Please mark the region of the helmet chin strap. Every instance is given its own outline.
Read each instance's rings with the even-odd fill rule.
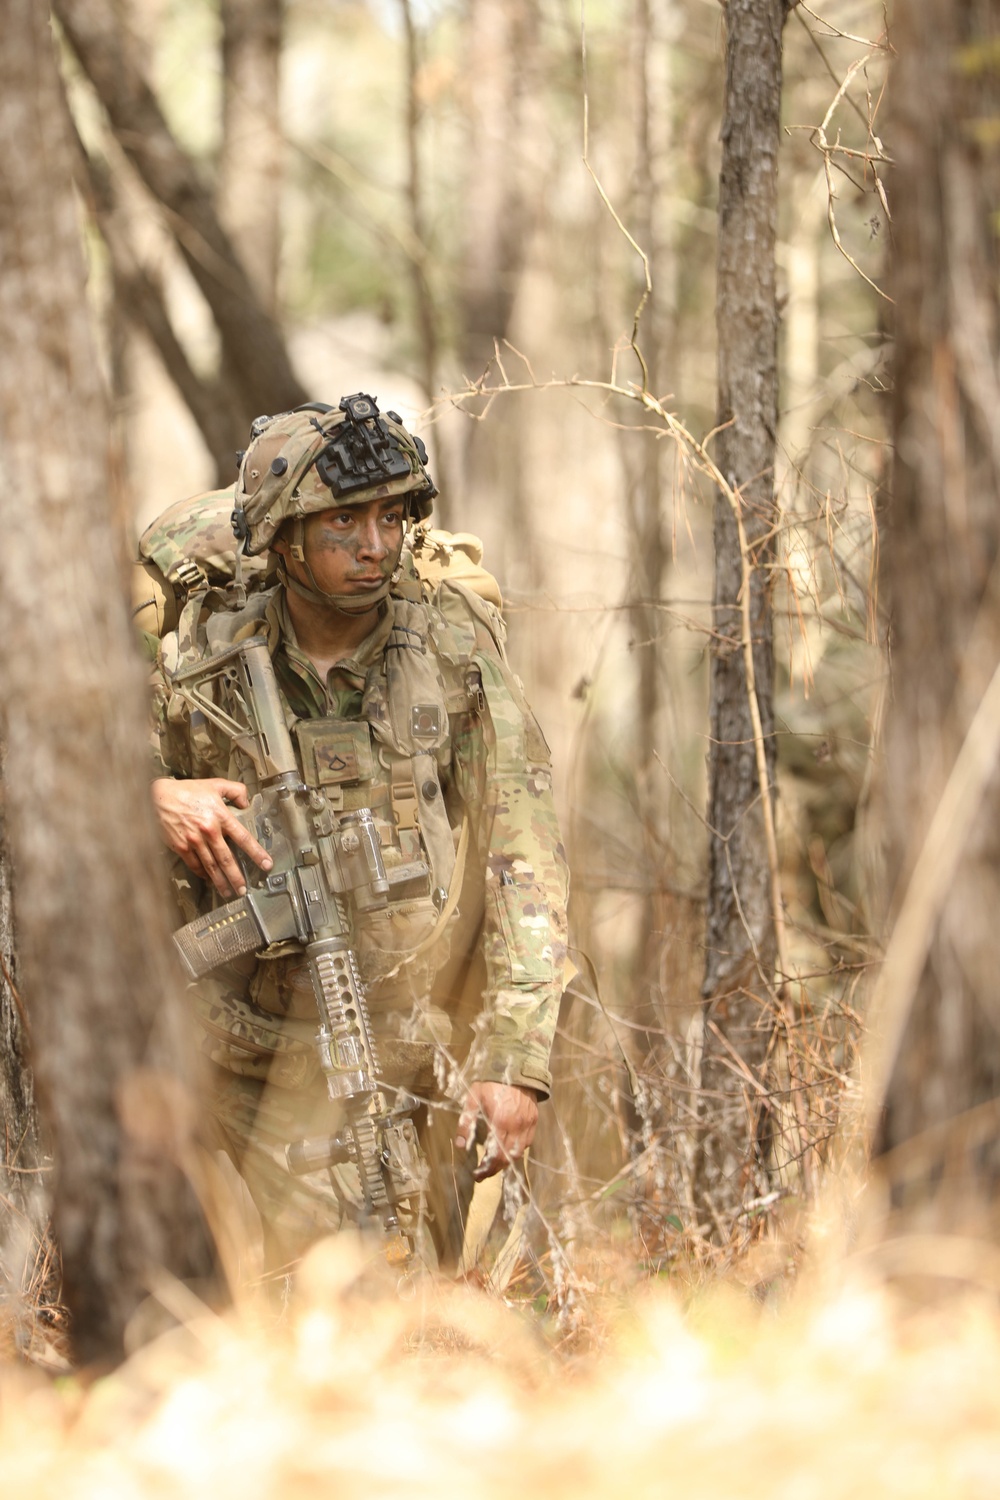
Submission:
[[[383,602],[388,596],[393,585],[396,569],[376,591],[370,591],[361,596],[354,594],[338,594],[321,589],[305,556],[304,543],[304,518],[295,518],[291,547],[292,555],[304,570],[308,579],[309,587],[289,575],[284,557],[278,553],[278,577],[283,586],[312,603],[331,607],[348,616],[363,615]]]

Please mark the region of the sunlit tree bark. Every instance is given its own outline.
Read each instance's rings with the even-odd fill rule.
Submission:
[[[537,76],[535,57],[538,44],[539,0],[467,0],[465,47],[469,136],[464,198],[466,206],[459,293],[460,326],[459,351],[463,371],[473,381],[481,375],[494,354],[494,341],[506,338],[535,213],[530,182],[538,183],[538,143],[532,152],[528,132],[531,115],[537,104],[531,91]]]
[[[664,875],[663,776],[657,758],[666,673],[663,648],[664,618],[659,607],[668,560],[667,488],[664,483],[665,446],[653,432],[631,430],[627,420],[619,431],[630,545],[630,587],[633,599],[631,648],[636,661],[636,797],[649,891],[640,927],[646,939],[639,959],[640,987],[635,1020],[654,1029],[640,1039],[647,1054],[655,1050],[654,1031],[662,1017],[658,978],[663,942],[663,897],[660,877]],[[631,64],[635,117],[635,163],[632,175],[633,205],[629,220],[646,261],[637,263],[631,293],[639,309],[637,379],[658,396],[663,394],[662,378],[671,358],[666,336],[671,321],[673,290],[665,215],[673,105],[666,46],[659,28],[673,19],[669,5],[655,9],[649,0],[635,0],[632,25]],[[645,427],[645,415],[639,407],[631,416],[635,428]]]
[[[650,0],[635,0],[632,30],[632,79],[634,83],[635,136],[632,207],[629,217],[635,239],[645,254],[645,262],[637,260],[630,293],[640,311],[637,344],[641,357],[632,376],[659,396],[664,346],[672,293],[662,207],[666,178],[664,117],[670,116],[670,100],[656,95],[666,82],[657,63],[665,53]],[[632,576],[634,640],[639,682],[637,713],[637,767],[640,779],[647,778],[654,764],[663,670],[659,645],[661,620],[657,608],[667,558],[663,476],[664,445],[650,432],[631,432],[624,426],[619,435],[626,482],[626,500],[631,546],[630,571]],[[644,424],[641,412],[634,418],[637,426]]]
[[[769,1188],[769,1046],[774,1023],[773,990],[776,949],[771,880],[742,636],[743,562],[736,521],[726,497],[718,495],[715,510],[715,578],[711,674],[708,826],[710,843],[701,1073],[702,1102],[694,1184],[696,1212],[715,1237],[727,1240]],[[726,0],[726,77],[720,186],[717,305],[719,430],[714,449],[719,470],[739,496],[752,569],[750,616],[756,688],[771,797],[774,771],[772,617],[768,565],[773,561],[775,435],[777,426],[777,309],[775,259],[784,0]]]
[[[467,133],[462,188],[462,238],[457,280],[457,354],[464,379],[496,383],[498,372],[493,362],[496,345],[514,370],[519,362],[503,345],[510,334],[516,299],[550,178],[540,85],[542,75],[539,0],[467,0],[464,8],[463,71]],[[489,561],[514,598],[530,597],[540,588],[542,575],[523,439],[525,398],[513,397],[494,407],[485,422],[465,422],[460,460],[463,501],[487,540]],[[522,662],[533,659],[542,676],[552,669],[538,649],[537,633],[524,615],[511,614],[512,648]]]
[[[995,0],[912,0],[895,11],[891,140],[896,362],[891,530],[885,555],[891,592],[894,694],[887,749],[886,802],[898,921],[882,981],[891,1002],[879,1025],[893,1061],[885,1094],[879,1146],[896,1150],[883,1164],[893,1185],[893,1205],[913,1223],[953,1229],[989,1209],[995,1215],[1000,1177],[1000,1019],[997,914],[1000,904],[1000,780],[996,772],[1000,714],[994,703],[1000,684],[1000,270],[996,217],[1000,194],[1000,71],[1000,4]],[[930,826],[943,796],[947,817]]]
[[[204,1231],[182,1171],[189,1141],[177,996],[173,984],[166,915],[155,878],[158,856],[145,778],[143,675],[130,637],[122,562],[111,515],[107,411],[87,310],[84,267],[71,178],[71,148],[47,18],[35,0],[10,0],[0,54],[0,246],[0,449],[0,706],[6,738],[5,791],[6,830],[15,877],[20,988],[31,1025],[37,1091],[56,1161],[54,1212],[77,1351],[83,1359],[111,1359],[121,1351],[124,1329],[158,1265],[182,1275],[209,1265]]]
[[[223,85],[223,136],[220,156],[218,197],[220,217],[231,235],[263,306],[273,314],[276,310],[281,232],[281,192],[284,149],[280,121],[280,65],[284,0],[221,0]]]
[[[413,310],[417,343],[417,368],[425,401],[429,408],[441,395],[441,319],[430,271],[432,261],[424,170],[424,106],[421,95],[424,38],[411,0],[399,0],[405,45],[404,116],[404,139],[406,158],[405,200],[410,233],[408,268],[413,300]],[[436,437],[435,468],[436,480],[440,493],[436,506],[438,525],[450,525],[453,500],[451,465],[447,439],[439,432]]]

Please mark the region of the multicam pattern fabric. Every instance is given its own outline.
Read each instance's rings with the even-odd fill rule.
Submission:
[[[140,537],[132,582],[133,615],[137,628],[148,638],[146,643],[150,658],[154,660],[159,638],[177,628],[181,608],[189,594],[210,585],[225,585],[234,577],[236,566],[235,538],[232,529],[233,490],[231,486],[175,503],[154,520]],[[267,567],[266,558],[244,558],[242,563],[243,580],[249,587],[261,583]]]
[[[239,611],[214,609],[197,595],[183,612],[178,630],[163,640],[156,679],[154,774],[179,777],[232,776],[238,771],[229,742],[170,691],[170,673],[241,638],[262,633],[269,643],[290,726],[298,719],[365,719],[389,764],[409,763],[414,783],[434,793],[420,804],[420,832],[436,875],[447,888],[457,832],[467,818],[483,920],[478,939],[487,977],[465,1077],[525,1085],[547,1094],[551,1083],[548,1060],[556,1023],[566,949],[566,867],[554,811],[548,749],[504,654],[504,627],[494,606],[459,585],[445,582],[431,600],[395,597],[388,599],[377,626],[352,659],[336,664],[325,681],[297,646],[281,588],[260,591]],[[247,1078],[280,1072],[283,1086],[294,1086],[295,1069],[309,1070],[311,1048],[299,1029],[307,1025],[308,997],[300,995],[293,952],[255,963],[253,973],[218,976],[199,999],[207,1054],[216,1065]],[[356,935],[376,1030],[402,1044],[442,1046],[449,1017],[429,997],[434,974],[447,956],[446,944],[393,978],[378,973],[385,941],[363,928]],[[413,739],[411,707],[439,701],[443,710],[437,735]],[[467,875],[462,897],[464,931],[475,930],[467,898],[477,884]]]
[[[169,580],[193,566],[202,572],[206,579],[215,582],[234,576],[236,541],[232,529],[233,485],[172,504],[148,526],[140,538],[138,548],[140,558],[155,563]],[[260,559],[247,562],[248,575],[259,571],[263,565]]]

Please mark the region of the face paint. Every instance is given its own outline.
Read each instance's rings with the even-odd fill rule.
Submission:
[[[392,570],[402,544],[403,531],[401,513],[393,508],[382,513],[358,515],[350,511],[321,513],[314,527],[307,529],[307,552],[334,554],[342,558],[360,574],[371,577],[375,570],[387,576]]]
[[[404,518],[399,502],[393,499],[381,499],[352,507],[342,507],[314,513],[306,519],[302,544],[304,557],[297,562],[289,557],[287,564],[291,577],[347,608],[346,600],[356,600],[362,610],[369,595],[381,595],[397,565],[403,542]]]

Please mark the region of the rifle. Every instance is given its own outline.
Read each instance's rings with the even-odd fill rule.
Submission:
[[[350,910],[362,912],[386,906],[393,881],[387,877],[371,809],[335,813],[324,793],[303,784],[285,717],[267,643],[260,637],[253,637],[171,676],[172,687],[189,705],[221,728],[255,769],[260,789],[237,817],[269,852],[274,864],[266,875],[239,855],[249,885],[246,894],[185,925],[173,934],[185,971],[192,982],[238,957],[290,939],[302,945],[319,1016],[316,1044],[330,1099],[344,1110],[346,1134],[294,1142],[285,1153],[290,1171],[300,1174],[346,1162],[354,1163],[360,1179],[363,1221],[379,1221],[390,1263],[404,1263],[413,1254],[412,1235],[400,1226],[399,1205],[421,1192],[425,1171],[413,1124],[405,1109],[390,1111],[379,1081],[379,1067],[361,978],[350,942]],[[397,878],[413,879],[414,868],[408,864],[391,873]]]

